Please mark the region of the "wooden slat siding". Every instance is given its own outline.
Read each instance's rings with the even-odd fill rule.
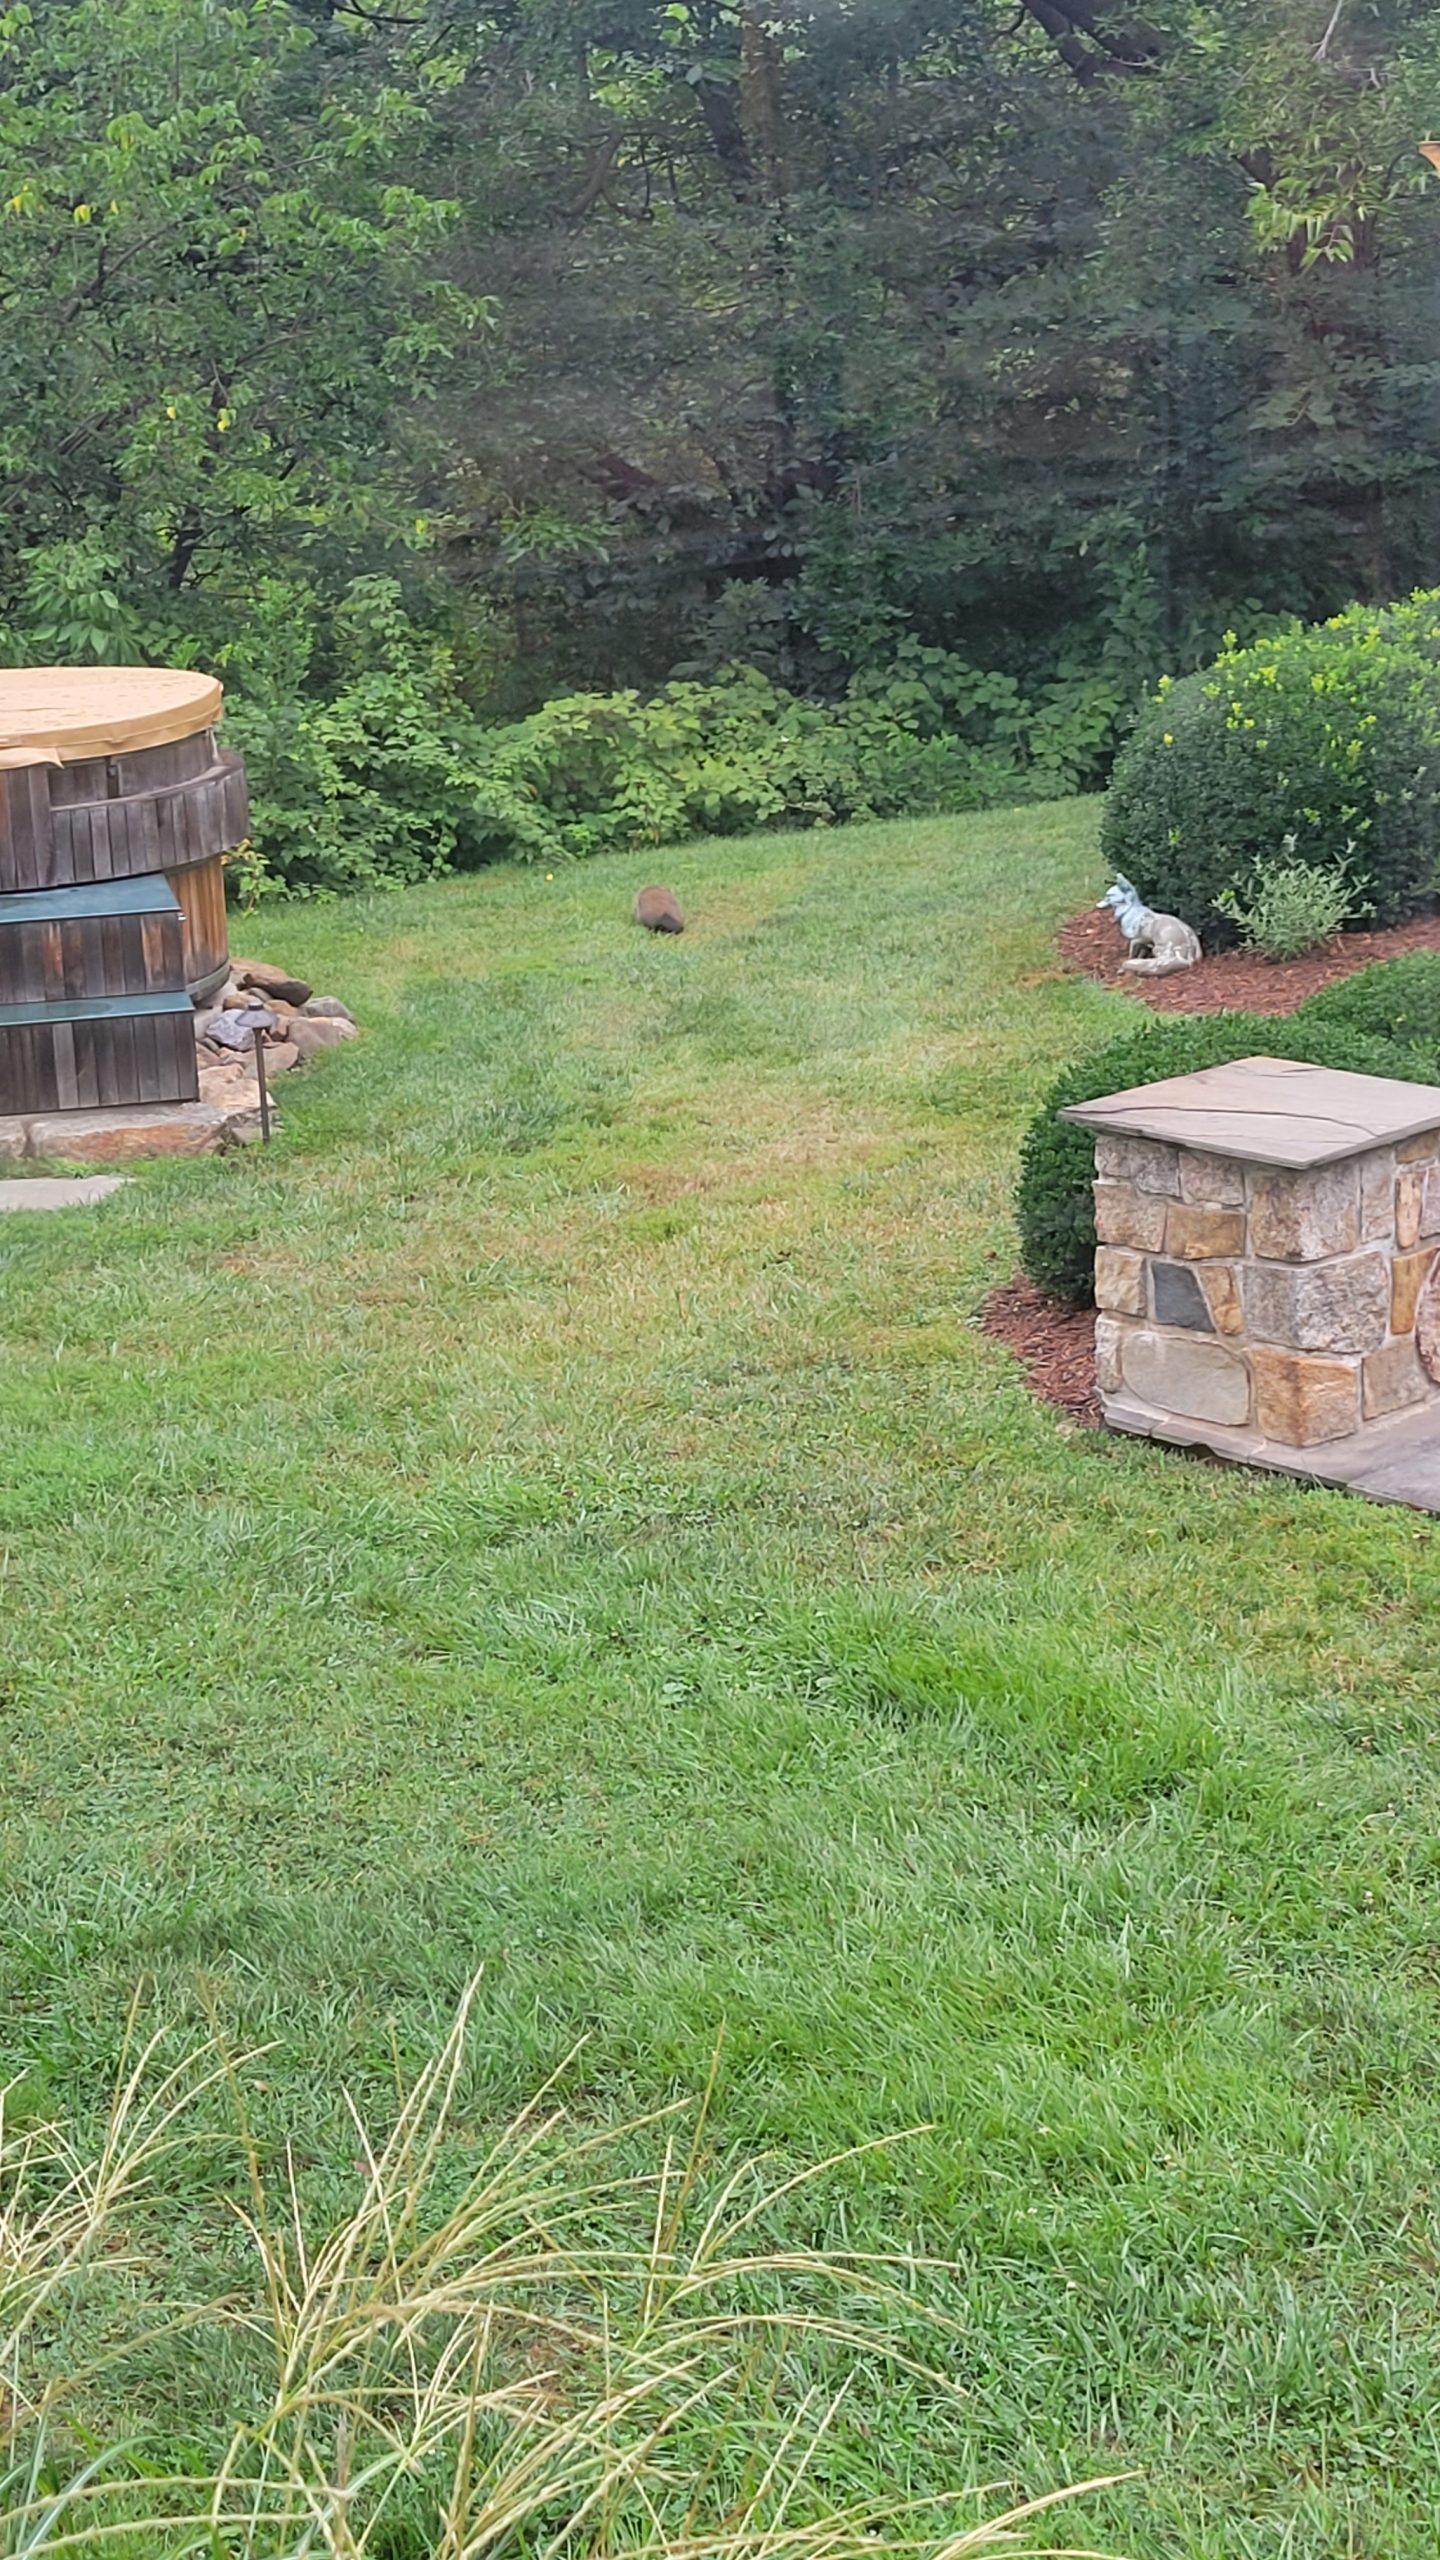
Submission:
[[[230,775],[212,773],[178,789],[108,801],[88,801],[71,809],[56,809],[56,886],[67,886],[67,881],[121,881],[155,870],[183,870],[239,845],[249,823],[249,800]]]
[[[153,1103],[157,1098],[156,1056],[153,1035],[153,1022],[147,1018],[136,1018],[130,1026],[134,1047],[134,1099],[143,1104]]]
[[[60,932],[64,981],[65,998],[81,998],[87,992],[84,983],[88,967],[101,965],[101,953],[97,937],[86,933],[83,926],[80,931]]]
[[[210,729],[171,744],[118,756],[83,759],[48,768],[52,778],[49,800],[55,808],[175,787],[198,777],[217,762],[216,733]]]
[[[107,759],[98,758],[72,762],[50,768],[49,800],[52,808],[58,809],[108,796]]]
[[[120,1017],[102,1021],[97,1024],[102,1065],[102,1085],[106,1088],[106,1101],[139,1100],[139,1064],[136,1052],[135,1024],[132,1018]]]
[[[29,938],[16,933],[0,939],[0,1004],[43,1000],[43,989],[36,989],[32,982],[39,945],[31,943]]]
[[[228,847],[241,841],[249,833],[251,818],[246,771],[242,760],[237,756],[226,753],[220,759],[224,773],[225,815]]]
[[[0,1004],[156,993],[182,993],[188,988],[186,947],[182,919],[177,913],[57,919],[7,925],[0,899]]]
[[[100,1107],[101,1088],[95,1038],[96,1024],[90,1021],[80,1021],[71,1026],[74,1034],[76,1066],[77,1107],[83,1109]]]
[[[20,1030],[2,1035],[6,1042],[14,1044],[14,1088],[19,1098],[14,1107],[21,1111],[55,1108],[55,1089],[53,1043],[41,1039],[33,1027],[27,1026]],[[0,1098],[6,1093],[9,1080],[0,1062]]]
[[[35,1107],[28,1043],[23,1031],[0,1032],[0,1109],[18,1113]]]
[[[228,966],[228,925],[223,868],[218,856],[166,877],[180,904],[184,918],[185,980],[192,993],[217,982]]]
[[[74,1035],[74,1026],[68,1023],[58,1023],[53,1032],[57,1109],[72,1110],[78,1108],[78,1087]]]
[[[192,1022],[182,1017],[169,1017],[169,1034],[172,1045],[174,1098],[178,1100],[199,1100],[199,1060]]]
[[[54,810],[55,884],[142,875],[157,870],[181,870],[231,849],[243,839],[249,824],[248,801],[242,774],[218,764],[209,773],[167,791],[59,806]],[[47,884],[15,881],[12,886]]]
[[[50,811],[48,782],[52,768],[36,766],[22,769],[16,777],[22,787],[11,806],[19,813],[23,837],[27,847],[26,866],[33,886],[48,885],[48,874],[53,865],[54,851],[53,824]]]
[[[37,974],[40,982],[25,1000],[61,1001],[66,993],[63,937],[57,925],[44,932],[40,953],[40,965]]]
[[[57,815],[54,834],[55,851],[56,885],[92,882],[94,877],[93,846],[88,806],[67,816]]]
[[[35,953],[28,941],[17,934],[0,940],[0,1003],[28,1002],[41,1000],[28,981],[34,964]]]
[[[0,844],[4,869],[0,884],[19,889],[38,885],[31,876],[33,869],[32,849],[19,806],[24,778],[23,768],[0,772]]]
[[[146,1088],[146,1099],[156,1101],[167,1098],[172,1069],[173,1045],[169,1039],[162,1039],[162,1018],[150,1018],[142,1024],[137,1023],[137,1051],[142,1052],[142,1079]]]
[[[50,886],[50,868],[53,858],[53,834],[48,793],[48,777],[56,768],[38,766],[15,768],[0,774],[0,894]]]

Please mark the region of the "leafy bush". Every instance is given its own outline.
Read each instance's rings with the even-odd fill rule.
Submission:
[[[453,649],[442,634],[411,617],[395,580],[369,576],[352,582],[332,612],[298,584],[274,580],[263,585],[241,636],[214,651],[214,664],[227,683],[227,742],[245,755],[251,795],[258,884],[304,894],[409,882],[483,858],[480,810],[482,731],[466,704]]]
[[[1310,997],[1299,1012],[1307,1024],[1341,1028],[1363,1036],[1395,1043],[1423,1056],[1427,1066],[1440,1074],[1440,952],[1419,951],[1372,965]],[[1422,1069],[1412,1066],[1409,1072],[1420,1075]]]
[[[1290,834],[1305,842],[1309,858],[1338,877],[1350,866],[1355,896],[1386,924],[1414,910],[1440,875],[1440,618],[1419,599],[1388,614],[1355,607],[1323,626],[1280,631],[1243,650],[1230,646],[1205,674],[1162,685],[1117,761],[1101,827],[1106,860],[1136,883],[1149,904],[1184,915],[1211,945],[1234,941],[1239,927],[1223,902],[1275,861],[1274,849]]]
[[[673,682],[647,702],[636,691],[559,697],[521,721],[485,728],[470,709],[454,642],[412,619],[393,580],[357,580],[328,619],[302,591],[282,584],[263,590],[247,633],[215,654],[232,689],[231,735],[250,771],[258,884],[305,894],[398,881],[505,858],[547,863],[780,823],[807,824],[974,809],[1065,790],[1087,713],[1066,724],[1053,703],[1029,713],[1007,678],[983,678],[937,651],[901,660],[889,681],[866,680],[835,705],[802,701],[752,668],[732,667],[711,683]]]
[[[1349,1022],[1317,1019],[1306,1008],[1287,1020],[1237,1013],[1158,1019],[1067,1068],[1050,1088],[1023,1141],[1017,1204],[1023,1266],[1037,1285],[1077,1305],[1092,1304],[1095,1237],[1093,1206],[1094,1140],[1091,1132],[1057,1118],[1062,1108],[1129,1087],[1222,1064],[1246,1056],[1265,1054],[1356,1072],[1440,1083],[1440,1063],[1433,1052],[1367,1034]]]
[[[1330,939],[1358,906],[1351,872],[1294,859],[1295,837],[1286,838],[1287,860],[1257,873],[1244,898],[1235,888],[1222,893],[1217,903],[1221,913],[1238,925],[1244,945],[1276,963],[1298,957]]]

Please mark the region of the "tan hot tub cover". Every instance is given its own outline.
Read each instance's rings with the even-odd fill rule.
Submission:
[[[192,671],[135,667],[47,668],[0,670],[0,768],[78,762],[167,745],[213,727],[222,716],[223,688],[217,679]]]

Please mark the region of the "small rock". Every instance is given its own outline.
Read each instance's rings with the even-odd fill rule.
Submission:
[[[225,1110],[258,1101],[258,1088],[253,1074],[238,1065],[202,1065],[198,1078],[199,1098],[202,1103]]]
[[[294,1068],[301,1063],[303,1053],[293,1040],[284,1040],[273,1045],[267,1044],[265,1054],[265,1065],[267,1081]]]
[[[219,1018],[220,1010],[219,1006],[208,1006],[197,1010],[195,1017],[195,1032],[197,1043],[203,1041],[208,1035],[212,1025]]]
[[[221,992],[218,1009],[224,1011],[232,1011],[245,1008],[250,1000],[247,991],[232,982]]]
[[[355,1024],[337,1017],[312,1018],[301,1014],[288,1025],[291,1042],[302,1061],[308,1061],[324,1050],[357,1036]]]
[[[236,958],[232,963],[233,974],[240,983],[265,995],[279,997],[298,1007],[306,1005],[313,992],[309,984],[270,964]]]
[[[250,1052],[253,1048],[253,1027],[237,1019],[235,1009],[218,1016],[206,1036],[206,1045],[213,1050],[226,1050],[238,1052]]]
[[[355,1026],[355,1018],[349,1008],[338,999],[331,996],[317,995],[309,998],[301,1009],[305,1016],[312,1019],[328,1019],[342,1021]]]

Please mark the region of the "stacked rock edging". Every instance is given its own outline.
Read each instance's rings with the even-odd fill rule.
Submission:
[[[357,1035],[358,1027],[348,1007],[337,997],[315,993],[310,984],[267,962],[235,959],[225,986],[195,1015],[200,1101],[242,1119],[254,1116],[254,1132],[247,1126],[233,1134],[247,1136],[259,1132],[259,1094],[252,1032],[239,1019],[252,1010],[262,1010],[270,1018],[262,1029],[267,1087],[278,1077],[310,1063],[325,1051]]]
[[[267,1085],[359,1034],[352,1013],[338,997],[314,993],[308,984],[267,963],[232,961],[225,983],[193,1016],[198,1100],[0,1116],[0,1163],[31,1161],[109,1166],[162,1155],[191,1156],[217,1152],[260,1139],[262,1128],[253,1029],[243,1016],[261,1010]],[[280,1116],[272,1099],[272,1126]]]

